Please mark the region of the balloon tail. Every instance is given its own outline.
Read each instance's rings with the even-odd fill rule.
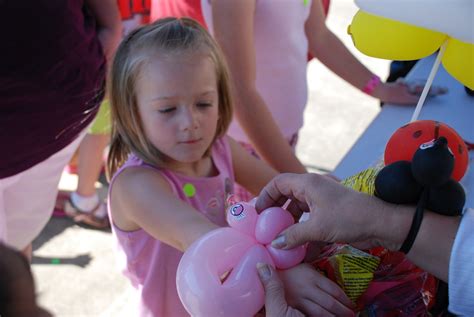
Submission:
[[[442,46],[441,46],[428,78],[424,87],[421,95],[411,119],[410,122],[416,121],[418,118],[425,101],[429,91],[431,87],[435,76],[437,72],[446,48],[447,42],[448,41],[445,41]]]

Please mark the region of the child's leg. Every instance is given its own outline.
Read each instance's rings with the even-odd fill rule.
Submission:
[[[87,134],[79,147],[78,163],[78,183],[76,192],[82,196],[89,196],[96,195],[96,191],[95,184],[99,177],[104,164],[104,160],[103,153],[110,140],[110,134]]]
[[[97,192],[95,185],[99,178],[102,169],[104,165],[103,153],[110,140],[110,110],[109,103],[106,99],[101,105],[97,116],[91,126],[87,134],[81,143],[79,148],[77,173],[78,177],[78,184],[75,192],[71,193],[70,200],[65,204],[64,209],[67,215],[73,217],[75,221],[82,222],[97,228],[103,228],[108,227],[107,215],[105,203],[101,201]]]

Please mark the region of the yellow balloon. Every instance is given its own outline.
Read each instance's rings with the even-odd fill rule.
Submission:
[[[446,50],[442,59],[442,63],[445,68],[451,75],[462,83],[469,88],[474,90],[474,45],[469,43],[463,42],[453,38],[450,38],[447,45]]]
[[[444,42],[447,42],[445,52],[442,58],[442,62],[446,70],[456,79],[471,89],[474,89],[474,44],[461,41],[450,37],[446,34],[394,20],[373,15],[363,11],[358,11],[347,31],[352,37],[355,47],[368,56],[392,60],[414,60],[423,58],[432,54],[438,50]]]
[[[426,57],[434,53],[448,37],[445,34],[393,20],[376,16],[362,11],[358,11],[347,31],[352,37],[355,47],[368,56],[392,60],[414,60]]]

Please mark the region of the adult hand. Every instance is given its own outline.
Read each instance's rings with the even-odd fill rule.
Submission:
[[[266,264],[260,263],[257,266],[259,276],[265,290],[265,304],[266,316],[277,317],[304,317],[303,313],[289,306],[286,301],[284,291],[283,284],[276,273],[272,267]]]
[[[356,192],[343,186],[329,177],[310,173],[306,174],[280,174],[264,187],[256,202],[257,212],[272,206],[282,206],[289,199],[293,200],[287,209],[297,217],[304,211],[310,211],[309,219],[304,222],[298,223],[288,228],[276,239],[272,242],[272,246],[278,248],[289,249],[309,241],[342,242],[350,243],[364,241],[371,241],[372,246],[379,245],[378,237],[385,236],[380,234],[385,227],[384,223],[390,223],[390,212],[383,212],[387,207],[387,203],[368,195]]]
[[[284,286],[285,297],[289,305],[309,316],[318,316],[330,314],[338,316],[353,316],[355,312],[351,311],[354,306],[350,299],[346,296],[344,292],[338,285],[321,274],[312,266],[305,262],[287,270],[278,271],[278,275]]]

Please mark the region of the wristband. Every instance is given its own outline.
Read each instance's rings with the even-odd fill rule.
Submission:
[[[410,250],[413,245],[419,231],[423,219],[425,206],[428,196],[428,189],[424,189],[423,193],[417,205],[410,229],[405,240],[399,250],[399,251],[407,254]]]
[[[372,95],[373,92],[377,86],[381,83],[381,79],[376,75],[373,75],[362,89],[363,92],[369,95]]]

